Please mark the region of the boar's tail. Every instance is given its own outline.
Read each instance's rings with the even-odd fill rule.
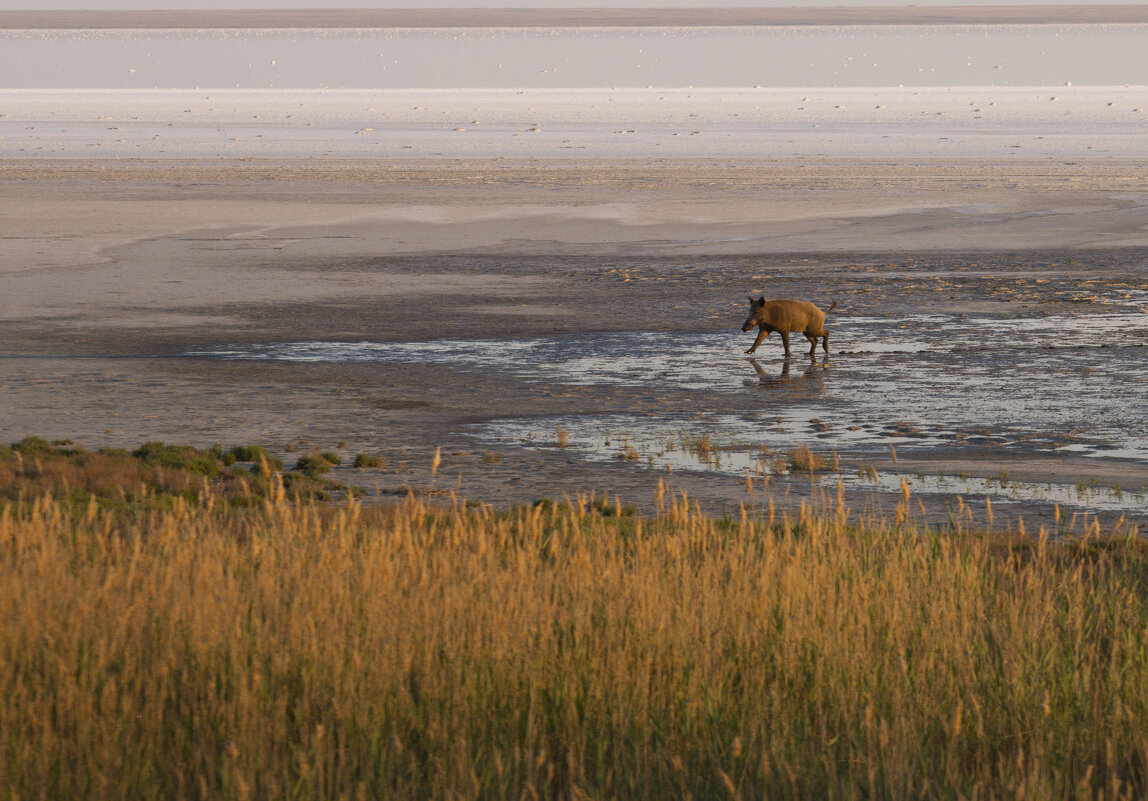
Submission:
[[[828,313],[837,307],[838,305],[837,301],[833,301],[831,305],[823,311],[825,312],[823,313]]]

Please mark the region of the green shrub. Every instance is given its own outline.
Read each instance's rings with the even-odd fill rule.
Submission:
[[[133,451],[131,455],[149,466],[180,469],[210,478],[214,477],[220,472],[221,462],[217,452],[199,450],[191,446],[171,445],[160,442],[148,442]]]
[[[382,466],[384,462],[383,458],[377,455],[371,455],[363,453],[359,453],[355,458],[354,463],[354,467],[361,469],[370,468],[378,468]]]
[[[315,478],[330,471],[332,464],[321,455],[314,454],[300,456],[295,466],[294,470],[312,478]]]
[[[50,455],[53,451],[52,445],[42,438],[34,436],[30,436],[12,445],[12,449],[24,456],[31,457]]]
[[[224,454],[225,465],[230,458],[231,463],[240,462],[251,462],[259,464],[265,459],[272,470],[278,471],[283,469],[283,460],[270,453],[263,446],[252,445],[240,445],[232,448]]]

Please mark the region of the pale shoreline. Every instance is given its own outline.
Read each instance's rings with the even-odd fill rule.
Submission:
[[[1083,161],[1138,165],[1148,144],[1148,86],[1000,87],[937,88],[585,89],[378,90],[314,89],[8,90],[0,124],[5,156],[12,159],[139,158],[170,159],[236,158],[467,159],[531,158],[568,160],[627,159],[845,160],[899,163],[968,159],[983,164],[1046,160],[1052,165]]]
[[[260,10],[254,9],[93,11],[89,10],[24,10],[0,11],[0,29],[18,30],[117,29],[133,30],[198,28],[207,29],[374,28],[567,27],[796,26],[921,25],[1064,25],[1148,23],[1148,5],[1112,5],[1088,6],[956,6],[820,7],[621,9],[593,8],[561,9],[299,9]]]

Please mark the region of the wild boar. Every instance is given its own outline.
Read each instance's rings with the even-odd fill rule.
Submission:
[[[750,297],[751,311],[741,330],[748,331],[756,324],[760,329],[752,346],[745,353],[753,354],[762,341],[772,332],[779,331],[784,345],[786,358],[791,356],[788,334],[795,332],[803,334],[811,344],[810,357],[815,355],[818,337],[822,339],[824,351],[828,353],[828,332],[824,326],[825,314],[837,307],[836,300],[824,312],[810,302],[784,299],[766,300],[763,296],[756,300]]]

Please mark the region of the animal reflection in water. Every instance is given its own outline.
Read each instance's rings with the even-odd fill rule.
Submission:
[[[825,314],[837,307],[836,300],[824,311],[809,302],[784,299],[766,300],[763,296],[756,300],[750,298],[750,313],[742,327],[744,333],[756,325],[759,329],[756,339],[746,353],[753,354],[761,343],[770,333],[777,331],[782,339],[786,358],[792,357],[788,335],[795,332],[803,334],[811,344],[810,357],[814,357],[818,339],[822,340],[824,352],[828,353],[828,330],[824,327]]]
[[[824,391],[825,373],[828,366],[828,356],[819,363],[813,361],[797,374],[791,375],[791,363],[789,359],[784,360],[780,372],[774,371],[767,372],[755,357],[748,360],[758,376],[757,386],[800,393],[806,392],[817,393]],[[755,382],[747,381],[747,386],[753,386]]]

